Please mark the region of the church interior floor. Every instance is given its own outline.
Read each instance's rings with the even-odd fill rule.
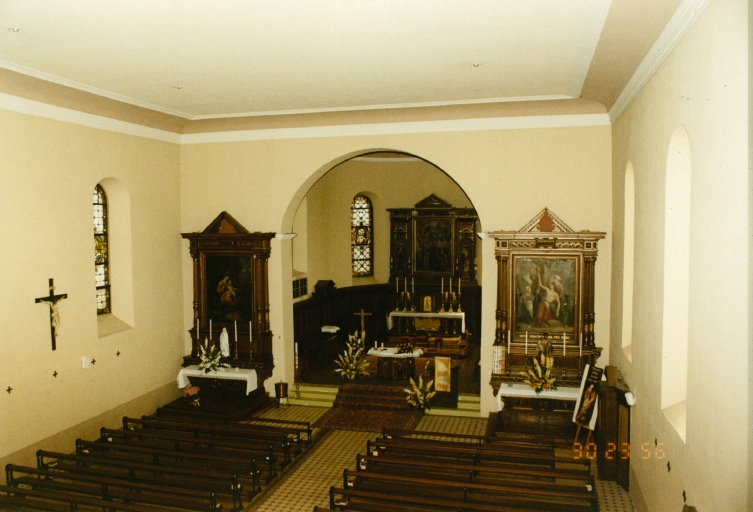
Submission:
[[[309,512],[316,506],[327,508],[329,504],[329,487],[341,485],[343,468],[354,468],[357,455],[365,450],[366,440],[375,438],[375,432],[340,430],[314,432],[316,441],[314,446],[292,467],[250,504],[243,511],[284,512]],[[415,429],[440,433],[449,432],[476,435],[485,435],[487,418],[424,415]],[[614,482],[597,480],[596,481],[600,512],[621,512],[634,511],[629,495],[624,489]],[[308,421],[313,424],[329,409],[294,405],[266,410],[261,416],[289,420]]]

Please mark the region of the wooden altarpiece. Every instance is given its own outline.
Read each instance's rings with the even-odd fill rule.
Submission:
[[[275,237],[274,233],[249,232],[224,210],[202,233],[183,233],[182,237],[190,241],[189,251],[193,260],[193,296],[194,324],[191,329],[192,353],[184,358],[184,366],[199,363],[199,346],[211,338],[210,343],[219,347],[221,330],[226,328],[229,338],[230,356],[222,359],[233,367],[255,369],[261,386],[266,378],[270,378],[274,369],[269,313],[268,261],[271,249],[270,240]]]
[[[496,395],[502,383],[521,383],[520,372],[532,367],[532,357],[536,355],[539,347],[548,345],[555,360],[555,371],[563,375],[559,385],[578,386],[585,364],[595,365],[602,348],[595,345],[594,328],[594,287],[598,240],[606,237],[604,232],[574,231],[555,215],[545,208],[519,231],[500,231],[487,233],[488,237],[495,240],[495,255],[498,269],[496,322],[491,384]]]

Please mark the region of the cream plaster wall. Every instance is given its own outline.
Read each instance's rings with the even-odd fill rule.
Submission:
[[[612,362],[621,368],[638,401],[632,410],[632,486],[639,510],[659,511],[682,510],[684,490],[688,503],[700,510],[750,511],[746,496],[750,474],[749,463],[741,453],[748,453],[748,321],[748,260],[748,168],[748,102],[747,53],[747,8],[745,0],[727,0],[712,2],[613,127],[614,252],[612,301]],[[676,299],[689,301],[690,318],[688,348],[687,443],[682,441],[661,411],[662,326],[665,168],[671,135],[678,126],[684,126],[689,134],[692,166],[690,296]],[[621,327],[623,199],[624,172],[629,161],[633,164],[635,179],[635,267],[632,364],[619,348]],[[665,459],[656,460],[653,441],[662,443]],[[638,447],[646,442],[653,457],[644,459]]]
[[[602,242],[596,267],[596,337],[605,350],[600,363],[608,360],[610,282],[611,278],[611,217],[612,187],[610,127],[552,128],[332,137],[195,144],[181,146],[182,231],[201,231],[221,211],[226,210],[250,231],[290,232],[297,207],[314,184],[335,166],[353,156],[376,150],[396,150],[416,155],[436,165],[461,187],[479,214],[482,228],[487,231],[519,229],[543,208],[548,207],[575,230],[587,229],[607,232],[607,239]],[[290,292],[291,265],[281,263],[282,254],[273,246],[270,262],[270,316],[276,367],[272,379],[292,382],[292,300]],[[496,265],[493,256],[488,257],[491,241],[484,243],[482,353],[490,355],[494,332]],[[325,205],[308,201],[309,244],[328,229]],[[191,260],[184,242],[183,258],[184,316],[191,319]],[[482,416],[495,407],[491,389],[486,383],[491,371],[491,362],[485,357],[482,361]],[[381,207],[401,204],[402,200],[387,193]],[[308,263],[309,269],[323,266],[320,250]],[[408,195],[405,204],[411,204],[428,194]],[[292,242],[280,241],[280,251],[291,252]],[[185,336],[184,350],[190,350],[190,340]],[[386,281],[386,274],[375,277]],[[350,264],[343,259],[344,270]]]
[[[165,398],[154,391],[174,382],[183,352],[181,331],[183,326],[180,229],[179,150],[176,145],[0,110],[0,216],[3,220],[3,264],[0,268],[0,392],[0,458],[28,447],[43,448],[41,441],[52,437],[72,450],[75,437],[59,439],[58,432],[75,432],[77,426],[144,396]],[[107,177],[117,181],[126,192],[130,203],[130,237],[133,272],[130,288],[134,304],[123,310],[132,328],[99,339],[94,291],[91,195],[96,184]],[[47,295],[48,278],[54,278],[57,293],[69,294],[60,304],[61,323],[56,351],[51,350],[48,306],[34,303],[34,298]],[[81,369],[82,356],[97,360],[89,369]],[[113,301],[116,312],[119,298],[115,289]],[[141,406],[156,406],[148,397]]]

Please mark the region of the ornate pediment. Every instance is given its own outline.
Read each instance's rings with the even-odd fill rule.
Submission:
[[[548,208],[544,208],[543,210],[523,227],[518,231],[521,233],[573,233],[575,232],[558,217],[553,213],[548,210]]]
[[[449,209],[453,206],[434,194],[432,194],[415,204],[415,209]]]
[[[249,234],[248,230],[247,230],[227,212],[223,211],[209,224],[201,234]]]

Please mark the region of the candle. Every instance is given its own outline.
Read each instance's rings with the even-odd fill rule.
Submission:
[[[210,318],[209,325],[209,339],[211,342],[212,338],[212,321]]]
[[[563,333],[563,356],[566,356],[566,336],[564,332]]]
[[[252,340],[252,321],[249,321],[249,341],[251,344]]]
[[[376,351],[377,347],[377,342],[375,339],[374,344],[374,348]]]
[[[458,281],[458,295],[460,295],[461,289],[461,278],[459,278]]]
[[[237,321],[234,321],[234,323],[235,338],[236,344],[238,340],[237,325]]]
[[[582,357],[582,333],[580,333],[579,336],[579,357]]]
[[[511,331],[509,330],[508,330],[508,355],[510,352],[511,335]]]
[[[411,293],[415,293],[414,283],[414,279],[412,276],[411,282],[412,286],[411,287]]]
[[[196,324],[196,335],[197,341],[201,342],[200,341],[200,321],[197,317]]]
[[[396,287],[396,293],[399,293],[399,281],[396,277],[395,281]]]
[[[444,294],[444,281],[442,276],[441,281],[441,293]]]
[[[525,334],[525,353],[527,356],[528,350],[528,331],[526,331]]]
[[[381,346],[381,348],[384,349],[384,344],[382,341]]]
[[[452,294],[452,279],[450,276],[449,281],[449,293]]]
[[[407,277],[405,277],[404,280],[404,290],[407,291]]]

